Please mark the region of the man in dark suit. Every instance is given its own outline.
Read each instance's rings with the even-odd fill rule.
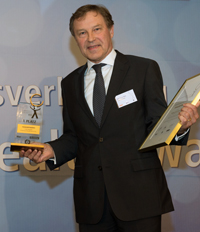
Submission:
[[[76,218],[81,232],[119,231],[156,232],[161,231],[161,215],[173,210],[171,198],[159,159],[155,150],[141,154],[138,149],[148,134],[154,126],[166,108],[166,104],[163,94],[163,86],[161,74],[158,64],[152,60],[123,54],[113,49],[112,40],[114,30],[112,17],[107,9],[101,6],[87,5],[79,8],[72,16],[70,22],[70,29],[82,53],[89,60],[86,64],[69,74],[62,82],[63,112],[64,130],[62,136],[56,140],[44,145],[44,152],[35,150],[21,151],[20,155],[29,158],[37,163],[46,161],[51,170],[76,157],[74,177],[74,195]],[[200,103],[195,106],[188,104],[184,105],[179,115],[182,126],[173,142],[181,145],[186,143],[188,135],[187,130],[198,118],[197,108]],[[98,109],[105,94],[103,102],[103,111]],[[99,69],[93,65],[103,63]],[[102,79],[105,88],[102,89]],[[96,98],[99,102],[95,106]]]

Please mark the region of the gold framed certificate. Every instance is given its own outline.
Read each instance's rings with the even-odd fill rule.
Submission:
[[[18,105],[16,117],[16,130],[15,134],[14,143],[11,143],[11,146],[10,150],[13,151],[20,151],[21,149],[25,150],[30,149],[28,148],[42,150],[44,146],[31,144],[34,142],[41,142],[42,127],[43,119],[43,101],[40,105],[36,105],[32,103],[32,97],[40,94],[34,94],[30,99],[30,103],[21,103]]]
[[[181,87],[167,108],[160,119],[152,130],[139,149],[141,151],[146,151],[163,146],[168,145],[169,145],[172,140],[175,136],[181,127],[181,124],[178,115],[184,103],[190,103],[194,105],[198,104],[197,103],[200,99],[200,74],[197,75],[187,79],[186,80]]]

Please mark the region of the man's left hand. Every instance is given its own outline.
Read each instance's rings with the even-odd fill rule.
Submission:
[[[193,104],[187,103],[183,104],[183,107],[179,113],[179,115],[178,116],[182,125],[179,131],[178,130],[178,135],[182,134],[190,127],[196,122],[199,117],[199,115],[197,109],[200,105],[200,101],[195,105],[191,105]]]

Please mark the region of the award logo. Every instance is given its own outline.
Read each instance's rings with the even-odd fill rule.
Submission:
[[[37,105],[32,103],[32,98],[37,95],[42,96],[39,94],[33,94],[30,99],[30,103],[21,103],[18,105],[16,117],[16,129],[14,143],[11,143],[11,151],[20,151],[21,149],[26,150],[30,148],[33,149],[43,149],[43,146],[32,144],[34,142],[41,142],[42,127],[43,119],[43,101],[42,103]]]

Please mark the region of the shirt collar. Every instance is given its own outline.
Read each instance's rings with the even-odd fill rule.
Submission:
[[[99,63],[103,63],[113,66],[114,64],[114,63],[116,56],[117,55],[115,50],[113,48],[112,51]],[[96,64],[94,63],[89,60],[87,60],[87,64],[88,68],[87,67],[87,72],[89,72],[92,66]]]

